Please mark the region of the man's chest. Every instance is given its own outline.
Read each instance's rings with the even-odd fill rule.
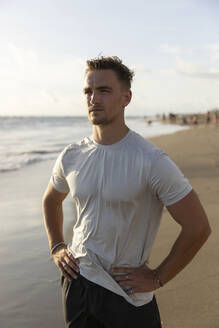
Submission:
[[[101,196],[102,199],[106,201],[129,201],[139,197],[139,194],[143,192],[145,187],[145,168],[141,158],[130,157],[126,154],[102,154],[102,156],[92,156],[88,157],[84,156],[75,159],[72,165],[69,169],[67,179],[71,192],[73,198],[77,198],[83,200],[93,197]]]

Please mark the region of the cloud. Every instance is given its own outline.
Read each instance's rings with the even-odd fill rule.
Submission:
[[[162,44],[161,46],[160,44],[160,48],[161,52],[165,53],[178,55],[179,54],[182,52],[182,47],[181,47],[177,45]]]
[[[59,104],[60,102],[60,98],[55,95],[53,91],[49,89],[43,89],[41,92],[41,94],[43,98],[48,100],[50,102],[54,104]]]
[[[211,52],[216,53],[214,52],[219,53],[219,44],[210,44],[206,46],[206,49],[210,51]]]
[[[205,47],[210,57],[211,61],[215,62],[219,62],[219,44],[210,44]]]
[[[177,61],[177,65],[176,72],[180,74],[186,75],[194,78],[209,79],[219,79],[219,68],[217,67],[208,67],[207,64],[205,64],[201,62],[192,62],[186,61],[182,59],[178,59]]]
[[[26,48],[19,47],[12,43],[8,45],[0,44],[0,61],[1,79],[0,84],[1,92],[0,107],[6,114],[35,115],[86,115],[82,92],[85,63],[85,58],[76,57],[68,55],[60,56],[53,53],[49,55]],[[163,49],[172,53],[173,57],[172,64],[167,67],[148,67],[146,62],[139,62],[131,67],[136,73],[133,85],[133,100],[130,106],[129,114],[138,113],[144,113],[159,112],[171,110],[176,110],[183,111],[187,108],[190,110],[199,110],[200,107],[206,108],[205,103],[205,98],[208,97],[208,105],[217,106],[218,102],[218,84],[209,82],[215,80],[219,80],[219,63],[212,58],[219,53],[219,48],[217,44],[202,46],[203,53],[205,50],[205,56],[196,61],[198,48],[191,49],[191,53],[194,52],[195,56],[187,57],[183,56],[188,53],[185,48],[178,46],[172,49],[167,47]]]
[[[40,113],[50,114],[57,113],[57,115],[65,113],[78,114],[78,109],[82,108],[83,104],[83,98],[82,93],[85,64],[85,59],[68,55],[60,57],[54,55],[50,56],[46,56],[41,53],[37,53],[31,49],[19,47],[15,44],[11,43],[7,45],[0,45],[0,61],[1,79],[0,83],[1,93],[1,108],[8,112],[20,112],[25,114],[36,115]]]
[[[136,65],[132,65],[131,69],[134,70],[135,73],[152,73],[152,69],[150,69],[144,66],[145,65],[138,64]]]
[[[9,43],[8,45],[8,49],[9,55],[21,69],[29,70],[33,70],[37,67],[39,63],[38,62],[37,54],[33,51],[29,49],[23,49],[14,45],[15,44]]]
[[[197,52],[197,49],[193,48],[187,48],[183,47],[183,46],[165,43],[160,45],[160,51],[167,54],[179,56],[177,55],[184,55],[189,56],[193,55],[196,50]]]
[[[178,56],[182,57],[193,58],[203,58],[203,60],[210,62],[215,61],[219,62],[219,45],[218,43],[199,46],[186,47],[178,44],[171,44],[165,43],[160,45],[159,50],[160,52],[174,56],[177,58]]]
[[[176,64],[174,69],[175,73],[183,75],[194,78],[207,79],[219,79],[219,43],[205,45],[201,46],[196,46],[189,48],[183,47],[183,46],[165,43],[160,46],[160,51],[167,54],[175,56]],[[168,73],[173,72],[172,68],[170,68]],[[199,57],[199,61],[195,60]]]

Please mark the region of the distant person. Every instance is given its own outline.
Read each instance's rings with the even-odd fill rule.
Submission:
[[[169,115],[169,119],[170,123],[176,123],[177,117],[175,114],[171,113]]]
[[[162,116],[162,121],[165,122],[166,120],[166,115],[164,113]]]
[[[59,156],[54,167],[51,179],[43,199],[44,218],[51,252],[55,263],[60,270],[65,320],[68,328],[78,327],[127,328],[139,327],[160,328],[161,322],[154,291],[165,285],[179,273],[192,259],[208,238],[210,231],[208,220],[197,195],[179,169],[163,151],[129,128],[125,123],[124,114],[126,106],[130,103],[132,95],[131,88],[133,73],[118,57],[101,57],[96,59],[88,60],[85,76],[84,96],[87,104],[88,118],[93,127],[93,135],[66,147]],[[160,222],[164,205],[168,210],[172,217],[181,227],[181,232],[177,236],[170,252],[156,268],[150,268],[149,257]],[[69,192],[76,205],[77,211],[76,222],[73,228],[73,239],[67,246],[64,241],[62,204]]]
[[[213,123],[216,127],[218,125],[219,119],[219,115],[217,111],[214,111],[213,116]]]
[[[186,116],[182,116],[181,123],[183,125],[188,125],[188,122]]]
[[[198,119],[197,115],[194,115],[192,118],[192,124],[194,125],[198,125]]]
[[[205,121],[207,126],[211,121],[211,115],[209,110],[206,114]]]

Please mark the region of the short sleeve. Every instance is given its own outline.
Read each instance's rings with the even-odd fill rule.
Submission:
[[[177,202],[186,196],[192,189],[192,188],[188,181],[184,176],[180,170],[172,160],[163,152],[155,161],[152,166],[150,180],[152,189],[160,201],[166,206],[171,205]]]
[[[68,193],[69,191],[69,187],[65,176],[64,173],[62,162],[62,160],[63,154],[61,153],[57,159],[55,164],[53,168],[52,175],[50,180],[57,191],[64,193]]]

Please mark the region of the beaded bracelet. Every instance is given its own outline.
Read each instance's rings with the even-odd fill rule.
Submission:
[[[153,270],[154,274],[153,281],[158,283],[160,287],[163,287],[163,284],[161,280],[160,279],[159,274],[157,270]]]
[[[54,250],[59,246],[62,245],[66,245],[65,242],[59,242],[53,246],[51,250],[51,254],[53,254]]]

